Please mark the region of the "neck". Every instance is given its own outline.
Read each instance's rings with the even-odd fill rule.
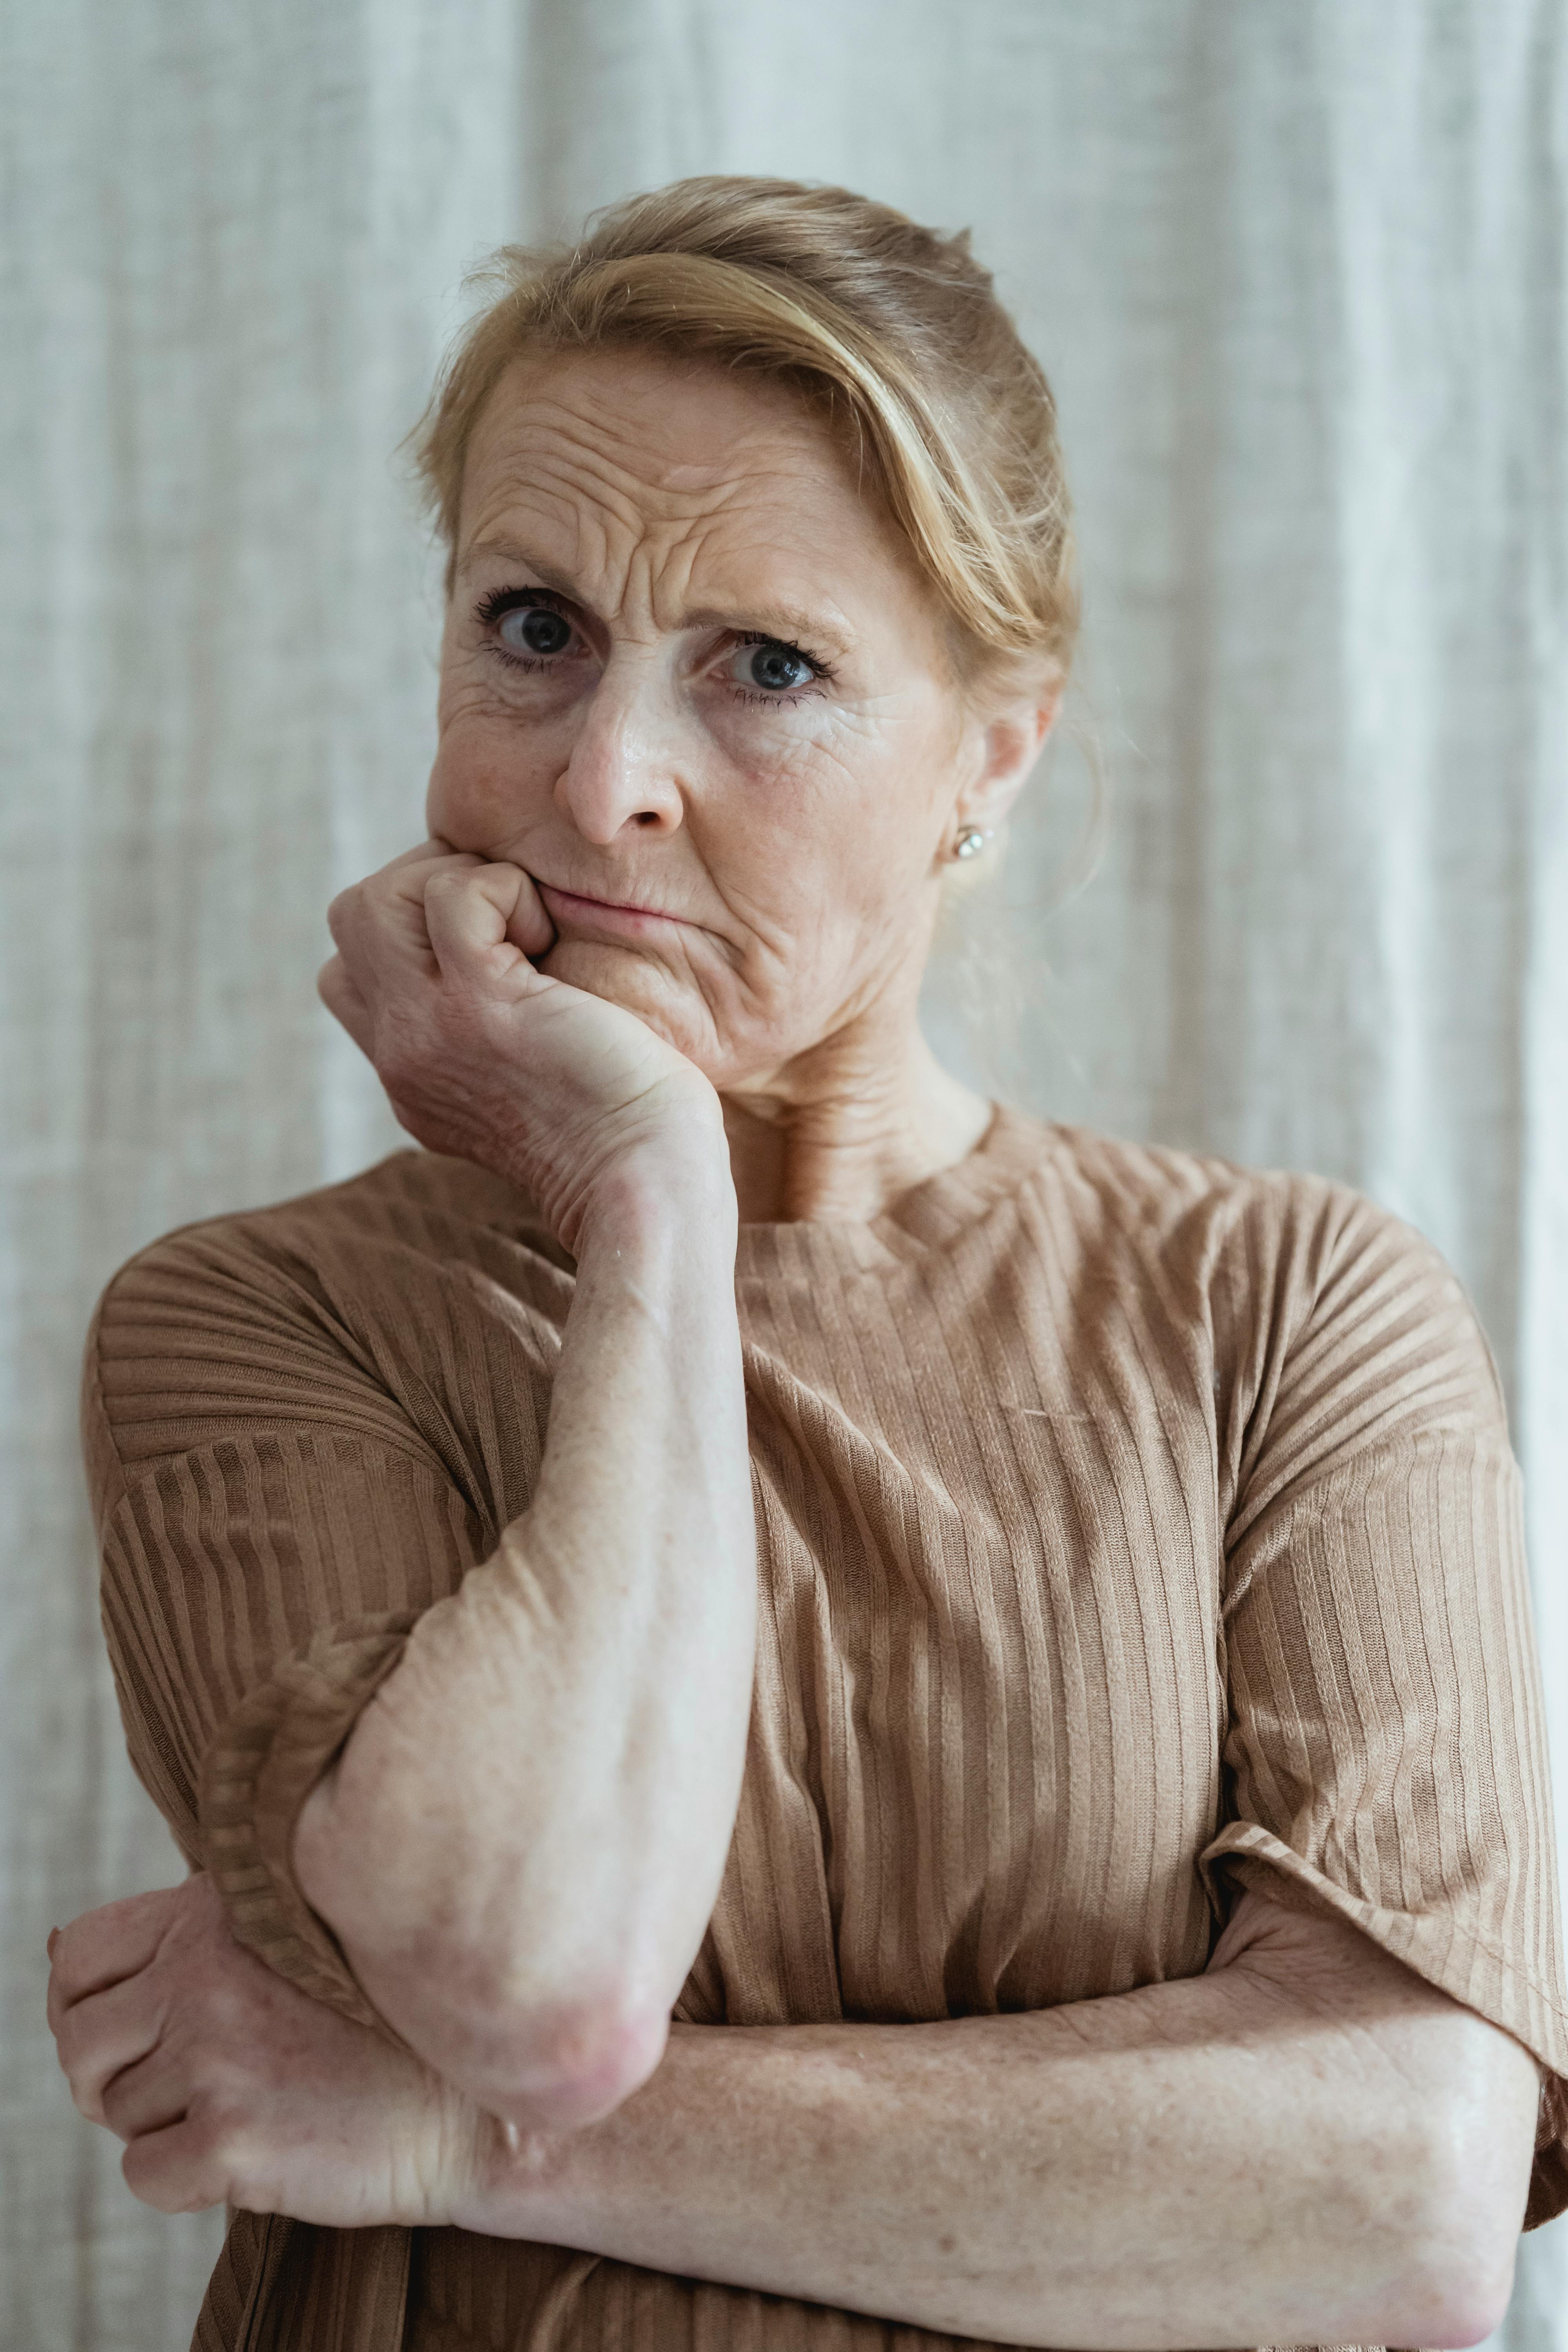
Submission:
[[[942,1069],[911,1017],[897,1037],[871,1041],[858,1029],[825,1042],[767,1083],[724,1094],[723,1110],[741,1218],[744,1222],[797,1221],[868,1222],[916,1184],[964,1159],[985,1134],[992,1107]]]

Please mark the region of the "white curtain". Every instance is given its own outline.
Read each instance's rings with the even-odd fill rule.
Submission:
[[[468,265],[500,239],[563,233],[612,196],[695,171],[758,171],[844,181],[975,237],[1056,383],[1081,521],[1089,616],[1077,730],[968,918],[1023,978],[1018,1020],[961,946],[933,984],[931,1021],[948,1051],[1048,1114],[1351,1178],[1430,1233],[1470,1284],[1504,1371],[1528,1472],[1538,1612],[1561,1776],[1568,1767],[1568,96],[1563,0],[10,0],[0,18],[1,646],[5,666],[4,1151],[0,1789],[4,1815],[0,2338],[10,2352],[164,2352],[185,2342],[217,2229],[145,2212],[121,2187],[113,2144],[71,2115],[42,2022],[43,1940],[50,1922],[178,1873],[172,1847],[125,1767],[101,1653],[75,1448],[75,1364],[92,1297],[117,1263],[170,1225],[348,1173],[396,1141],[370,1081],[312,1000],[330,892],[418,836],[437,609],[433,567],[393,451],[417,414]],[[1568,2237],[1559,2224],[1526,2242],[1509,2352],[1568,2352]],[[1089,734],[1109,777],[1109,826],[1098,877],[1064,897],[1090,800]]]

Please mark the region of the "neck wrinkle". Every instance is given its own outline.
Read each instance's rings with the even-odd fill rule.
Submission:
[[[860,1053],[835,1058],[837,1066],[821,1069],[811,1090],[725,1097],[724,1113],[742,1222],[870,1223],[904,1192],[969,1156],[989,1128],[993,1108],[942,1070],[911,1020],[902,1048],[871,1067]]]

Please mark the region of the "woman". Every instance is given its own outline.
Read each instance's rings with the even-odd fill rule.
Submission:
[[[1565,2002],[1514,1480],[1493,1369],[1454,1279],[1412,1233],[1337,1189],[1047,1128],[978,1100],[932,1062],[914,1007],[945,874],[1000,825],[1049,730],[1072,645],[1069,543],[1048,392],[967,250],[842,191],[699,180],[621,206],[563,259],[517,257],[447,373],[421,447],[452,559],[428,842],[337,901],[322,990],[425,1150],[300,1202],[186,1230],[143,1255],[110,1286],[89,1347],[85,1424],[105,1554],[105,1617],[134,1757],[194,1867],[184,1887],[108,1906],[55,1938],[51,2014],[78,2105],[127,2141],[127,2179],[156,2206],[237,2208],[196,2337],[203,2347],[692,2347],[1470,2343],[1502,2310],[1518,2229],[1568,2202]]]

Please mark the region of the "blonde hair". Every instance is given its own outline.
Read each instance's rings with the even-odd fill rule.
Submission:
[[[963,235],[944,237],[890,208],[841,189],[758,178],[705,176],[626,200],[596,215],[576,247],[550,251],[503,247],[475,279],[499,289],[457,340],[412,446],[441,534],[454,549],[468,446],[486,400],[515,359],[609,347],[644,347],[782,378],[848,434],[924,573],[947,608],[970,669],[1020,657],[1065,680],[1079,621],[1074,552],[1051,391]]]

